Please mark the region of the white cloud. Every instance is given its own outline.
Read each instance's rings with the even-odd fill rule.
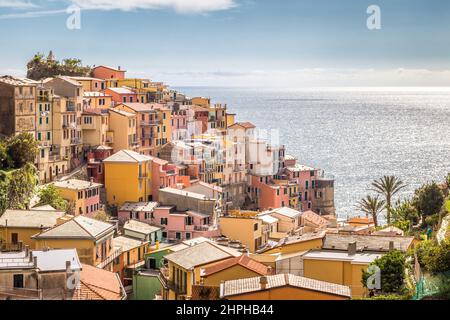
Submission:
[[[236,6],[235,0],[72,0],[73,3],[83,9],[96,10],[117,10],[128,11],[140,9],[172,9],[180,13],[203,13],[230,9]]]
[[[450,70],[405,69],[407,68],[389,69],[337,69],[315,68],[305,68],[292,70],[246,70],[204,70],[196,71],[188,70],[178,71],[156,70],[147,72],[152,77],[177,86],[186,86],[193,85],[206,86],[210,85],[219,86],[282,87],[290,88],[295,87],[359,87],[363,86],[374,87],[395,87],[450,86]]]
[[[17,9],[27,9],[36,7],[37,6],[28,1],[18,0],[0,0],[0,8]]]

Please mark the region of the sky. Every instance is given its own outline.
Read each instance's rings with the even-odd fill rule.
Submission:
[[[450,0],[213,0],[0,0],[0,74],[25,75],[27,61],[37,52],[46,53],[51,49],[58,59],[77,57],[88,65],[103,65],[122,66],[130,77],[143,77],[166,82],[174,86],[262,86],[279,87],[358,86],[450,86]],[[372,4],[380,9],[380,29],[370,30],[366,25],[373,12],[366,12]],[[79,28],[67,28],[67,19],[79,23]],[[79,21],[73,14],[68,8],[80,8]]]

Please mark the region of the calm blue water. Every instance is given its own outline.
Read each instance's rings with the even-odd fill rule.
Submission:
[[[227,103],[230,111],[237,113],[238,121],[251,121],[260,128],[279,129],[281,142],[286,145],[288,154],[297,156],[300,163],[322,168],[336,179],[335,196],[337,213],[341,217],[351,216],[359,213],[355,206],[356,202],[367,194],[371,181],[386,175],[396,175],[409,185],[401,197],[409,196],[414,189],[431,180],[441,181],[450,170],[450,89],[333,89],[303,89],[295,90],[192,87],[178,89],[190,96],[209,96],[215,102]]]

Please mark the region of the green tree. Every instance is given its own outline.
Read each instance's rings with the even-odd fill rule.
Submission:
[[[416,252],[420,265],[427,271],[433,273],[438,273],[445,272],[450,270],[450,240],[445,241],[440,244],[434,240],[421,242],[416,248]]]
[[[8,153],[6,142],[7,141],[0,141],[0,169],[7,169],[13,166],[12,160]]]
[[[0,171],[0,216],[7,209],[8,203],[8,192],[9,184],[8,177],[4,172]]]
[[[444,196],[441,190],[437,184],[433,182],[433,183],[424,186],[416,190],[414,195],[413,204],[419,214],[424,218],[434,215],[439,213],[444,203]]]
[[[367,197],[359,201],[358,204],[359,209],[364,212],[368,217],[369,215],[373,218],[375,226],[376,227],[378,227],[378,216],[384,208],[385,202],[384,200],[380,200],[378,195],[373,197],[369,195]]]
[[[37,171],[33,164],[27,163],[22,168],[15,170],[11,175],[10,173],[8,188],[8,200],[7,207],[13,209],[28,209],[30,201],[34,193],[35,188],[38,182]]]
[[[398,178],[394,176],[385,176],[379,180],[373,182],[372,185],[374,191],[385,197],[386,209],[387,213],[386,217],[387,219],[387,223],[390,224],[391,222],[391,206],[393,197],[404,188],[407,186]]]
[[[38,146],[36,141],[33,135],[29,133],[22,133],[17,135],[12,136],[8,139],[6,143],[7,153],[13,163],[15,168],[21,168],[27,163],[34,163],[38,150]]]
[[[38,53],[27,63],[27,77],[34,80],[40,80],[48,77],[52,77],[60,75],[71,76],[90,76],[92,72],[92,68],[88,66],[83,66],[80,59],[73,58],[65,59],[61,62],[55,59],[54,58],[52,52],[50,52],[47,58],[44,58],[44,54]]]
[[[381,281],[381,291],[386,294],[387,293],[397,293],[401,292],[402,287],[404,283],[405,255],[401,251],[397,250],[393,250],[372,262],[368,267],[374,266],[378,267],[380,271]],[[373,274],[366,270],[367,271],[363,271],[362,278],[362,283],[364,287],[367,287],[368,279]]]
[[[407,200],[402,202],[398,201],[395,207],[391,208],[391,220],[394,226],[398,227],[404,231],[408,231],[412,225],[418,224],[420,218],[417,211],[413,205],[410,200]]]
[[[39,191],[39,196],[40,200],[39,205],[49,205],[60,211],[66,211],[68,208],[68,202],[64,199],[62,197],[60,192],[53,184],[49,184],[43,188]]]

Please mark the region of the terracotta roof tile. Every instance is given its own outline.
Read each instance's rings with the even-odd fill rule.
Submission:
[[[204,275],[207,276],[221,271],[227,269],[236,265],[240,265],[244,267],[261,275],[267,275],[270,273],[270,269],[268,267],[261,263],[248,257],[247,255],[241,255],[243,256],[230,258],[209,266],[203,269],[204,271]]]

